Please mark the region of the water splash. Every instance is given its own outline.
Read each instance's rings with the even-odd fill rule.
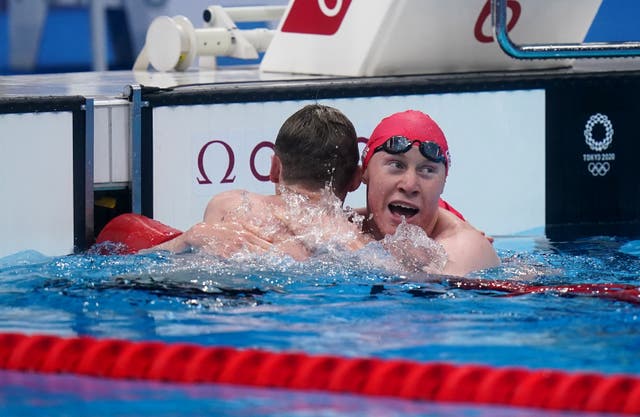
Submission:
[[[416,272],[439,273],[443,270],[448,259],[444,247],[439,243],[429,237],[421,227],[407,223],[403,217],[402,222],[397,228],[395,234],[385,236],[382,242],[383,247],[396,258],[402,267],[410,272]]]

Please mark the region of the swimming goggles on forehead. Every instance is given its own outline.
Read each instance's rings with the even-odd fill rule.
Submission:
[[[410,150],[414,143],[419,143],[419,150],[423,156],[433,162],[447,164],[447,159],[445,154],[437,143],[430,141],[411,140],[403,136],[392,136],[381,145],[374,149],[374,153],[381,151],[384,151],[390,154],[396,154],[405,153]]]

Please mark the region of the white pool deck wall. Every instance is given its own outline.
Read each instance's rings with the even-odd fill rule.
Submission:
[[[630,236],[640,233],[640,196],[638,192],[637,165],[632,156],[640,153],[640,143],[636,140],[637,96],[640,92],[640,72],[637,60],[625,61],[607,61],[607,65],[589,63],[558,71],[418,75],[414,77],[327,78],[258,85],[205,87],[147,95],[149,116],[154,121],[146,140],[151,144],[153,167],[142,172],[152,172],[146,192],[144,210],[159,220],[184,229],[200,220],[211,194],[238,188],[267,193],[275,189],[266,179],[271,151],[265,144],[273,141],[280,126],[287,117],[305,104],[317,102],[338,107],[353,121],[359,136],[367,138],[382,117],[411,108],[427,112],[440,124],[448,138],[453,161],[443,197],[460,210],[472,224],[490,235],[498,236],[529,235],[562,239],[601,234]],[[347,198],[347,204],[355,208],[365,206],[365,186]]]
[[[440,124],[448,138],[453,160],[444,196],[477,227],[494,236],[530,233],[542,235],[547,224],[549,179],[547,161],[549,137],[547,84],[570,81],[572,74],[556,80],[563,70],[552,74],[503,71],[514,68],[558,67],[568,62],[517,62],[505,57],[490,36],[487,0],[425,1],[387,0],[377,2],[349,1],[336,3],[335,10],[323,11],[321,2],[291,1],[261,67],[242,70],[195,70],[184,72],[112,72],[0,77],[0,96],[28,101],[35,97],[80,95],[92,104],[70,115],[55,110],[14,112],[0,105],[1,174],[0,257],[31,248],[52,256],[85,249],[93,232],[93,192],[103,190],[131,190],[132,209],[183,230],[200,220],[209,197],[227,189],[242,188],[257,192],[273,192],[273,185],[266,180],[272,143],[283,120],[306,103],[318,102],[340,108],[352,119],[359,135],[367,138],[379,120],[394,112],[412,108],[427,112]],[[552,8],[530,0],[516,2],[527,12],[513,18],[512,36],[517,40],[580,41],[588,29],[601,0],[565,0],[553,2]],[[597,102],[566,133],[579,138],[588,117],[597,112]],[[365,206],[365,191],[363,186],[346,200],[349,206]],[[437,42],[423,42],[441,33],[441,21],[452,22]],[[150,87],[177,87],[164,91],[137,89],[139,85]],[[414,78],[392,77],[395,73],[416,74]],[[301,20],[317,14],[311,27]],[[541,23],[555,20],[559,21],[541,30]],[[316,59],[297,59],[306,52]],[[369,76],[344,80],[343,75]],[[301,63],[312,63],[312,67],[294,68]],[[354,65],[350,70],[340,67],[348,62]],[[185,85],[205,83],[191,90]],[[572,214],[561,221],[576,220]],[[610,70],[620,69],[609,61]]]
[[[0,210],[0,257],[31,249],[51,256],[86,249],[77,243],[91,240],[93,191],[130,190],[135,209],[182,230],[201,220],[206,203],[213,194],[240,187],[254,192],[271,193],[275,187],[266,180],[272,144],[283,121],[305,104],[317,102],[338,107],[352,120],[360,137],[367,138],[379,120],[392,113],[412,108],[429,113],[441,126],[448,139],[453,161],[443,197],[458,209],[476,226],[492,236],[529,235],[544,237],[553,225],[618,224],[618,228],[592,228],[593,233],[614,234],[637,231],[640,220],[636,156],[640,151],[635,128],[638,111],[637,96],[640,92],[640,64],[638,60],[608,61],[604,63],[577,65],[571,70],[512,73],[419,75],[408,77],[337,78],[317,76],[265,75],[255,69],[163,75],[161,82],[186,86],[167,90],[143,90],[136,100],[123,92],[136,90],[141,78],[132,72],[0,77],[4,96],[24,103],[18,112],[0,102],[0,192],[2,199]],[[91,105],[70,111],[50,105],[48,110],[24,110],[30,101],[47,101],[52,92],[77,95],[80,91]],[[365,190],[363,186],[346,200],[354,208],[365,206]],[[610,123],[611,137],[607,144],[604,115]],[[584,135],[589,125],[593,135],[590,146]],[[93,152],[77,150],[79,142]],[[188,86],[194,79],[208,84]]]
[[[430,113],[441,125],[449,139],[453,161],[444,196],[476,225],[489,233],[499,235],[516,233],[544,226],[544,107],[544,89],[522,91],[407,95],[322,99],[317,102],[338,107],[353,121],[360,136],[367,137],[381,118],[394,112],[414,108]],[[183,230],[201,219],[206,203],[213,194],[230,189],[242,188],[257,192],[271,193],[274,185],[255,176],[268,174],[271,148],[262,146],[251,160],[251,153],[260,142],[273,142],[283,120],[304,105],[316,100],[292,100],[171,106],[153,108],[153,217]],[[74,180],[73,159],[73,125],[71,112],[0,113],[2,183],[0,192],[4,195],[0,220],[0,257],[24,250],[35,250],[48,255],[60,255],[83,249],[76,247],[78,236],[86,232],[74,225]],[[84,162],[92,167],[93,190],[105,190],[131,187],[135,154],[132,150],[131,102],[122,98],[95,98],[93,110],[93,159]],[[212,183],[203,185],[197,158],[204,145],[212,139],[227,143],[234,154],[233,182],[221,182],[229,162],[228,154],[221,145],[210,145],[204,154],[203,166]],[[364,207],[365,191],[362,187],[346,200],[351,207]],[[491,163],[499,155],[500,163]]]
[[[2,194],[2,209],[0,219],[0,231],[2,238],[0,245],[0,255],[28,249],[46,253],[69,253],[80,247],[85,247],[92,238],[93,230],[93,99],[75,95],[59,95],[24,97],[12,97],[7,93],[0,97],[0,190]]]
[[[367,138],[381,119],[395,112],[413,108],[430,114],[441,126],[448,138],[453,161],[443,197],[461,210],[473,224],[490,234],[509,235],[538,228],[540,233],[545,222],[545,91],[538,90],[467,93],[399,95],[394,96],[324,99],[316,101],[340,109],[353,121],[359,136]],[[217,193],[237,188],[266,193],[274,192],[274,184],[259,178],[268,176],[271,148],[259,146],[265,141],[273,142],[279,128],[286,118],[304,105],[316,102],[312,99],[245,103],[160,107],[153,110],[153,214],[156,219],[184,230],[201,219],[208,200]],[[347,206],[363,208],[366,204],[365,185],[347,198]],[[232,168],[227,178],[234,182],[225,182],[225,173]],[[199,155],[203,155],[203,165],[198,165]],[[202,169],[210,181],[204,181]]]
[[[135,207],[140,200],[139,211],[182,230],[201,220],[208,199],[218,192],[239,188],[270,194],[275,187],[266,180],[273,141],[282,122],[303,105],[315,102],[339,107],[353,122],[360,137],[367,138],[380,119],[394,112],[412,108],[427,112],[440,124],[449,141],[453,161],[443,197],[461,211],[471,223],[492,236],[529,235],[544,237],[549,227],[549,213],[554,213],[556,223],[605,222],[638,224],[638,199],[633,192],[637,187],[635,121],[639,109],[634,98],[640,89],[640,67],[632,62],[612,72],[580,68],[565,72],[522,73],[523,83],[511,74],[471,74],[461,78],[449,75],[351,79],[312,76],[259,80],[257,69],[225,75],[222,70],[211,76],[214,83],[141,94],[136,103],[122,93],[138,86],[132,72],[79,74],[74,80],[69,76],[26,76],[0,77],[7,96],[27,102],[32,99],[40,102],[51,91],[60,91],[60,85],[73,85],[68,91],[76,95],[80,81],[86,85],[92,113],[79,134],[77,121],[89,117],[88,106],[71,111],[14,111],[0,106],[0,159],[2,204],[0,210],[0,257],[26,250],[36,250],[47,255],[62,255],[85,249],[77,243],[91,240],[93,191],[130,189]],[[606,114],[613,125],[609,149],[589,150],[584,133],[592,115]],[[363,186],[346,200],[354,208],[365,206],[365,190]],[[600,175],[589,171],[590,161],[603,163],[609,157],[610,174]],[[595,142],[605,141],[602,122],[591,123]],[[92,153],[78,151],[78,134]],[[189,74],[183,74],[176,84],[189,84]],[[78,175],[88,180],[81,190]],[[29,88],[41,92],[19,95]],[[564,171],[550,171],[550,164]],[[35,81],[42,82],[40,89],[33,87]]]
[[[30,249],[47,253],[68,253],[74,250],[74,214],[73,149],[72,112],[49,112],[40,113],[9,114],[0,116],[0,150],[0,170],[2,202],[0,225],[2,240],[0,244],[0,256],[5,255],[17,250]]]

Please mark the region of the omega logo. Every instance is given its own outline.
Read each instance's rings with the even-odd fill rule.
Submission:
[[[212,145],[220,145],[226,155],[227,164],[225,173],[219,181],[222,184],[235,182],[236,176],[232,175],[235,167],[236,158],[232,147],[227,142],[220,140],[211,140],[203,145],[198,152],[197,163],[198,171],[200,175],[196,178],[198,184],[204,185],[213,184],[213,182],[206,171],[205,164],[205,156],[211,152]],[[274,152],[275,146],[272,142],[267,141],[263,141],[255,145],[250,155],[249,162],[249,168],[254,178],[261,182],[265,182],[269,181],[269,173],[263,174],[259,172],[256,166],[256,160],[259,152],[266,148]],[[357,144],[366,144],[369,139],[362,137],[358,137]]]
[[[479,15],[474,28],[474,35],[477,40],[482,43],[490,43],[494,41],[493,34],[486,35],[483,31],[483,27],[485,23],[491,16],[491,0],[487,0]],[[511,17],[507,25],[507,31],[511,31],[517,23],[521,14],[521,4],[516,0],[507,0],[507,8],[511,10]]]
[[[198,184],[211,184],[213,183],[206,171],[204,162],[205,154],[209,154],[209,149],[214,145],[221,145],[225,152],[227,161],[226,172],[218,183],[233,183],[237,177],[233,173],[235,165],[235,154],[232,147],[226,142],[219,140],[212,140],[203,145],[198,153],[197,164],[200,176],[196,178]],[[250,155],[249,166],[251,173],[258,181],[265,182],[269,180],[269,175],[258,172],[255,164],[258,153],[265,148],[269,148],[272,152],[275,146],[272,142],[264,141],[257,144],[253,149]]]

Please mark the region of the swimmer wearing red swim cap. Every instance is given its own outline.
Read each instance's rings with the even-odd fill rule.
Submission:
[[[403,221],[422,227],[430,237],[443,245],[449,258],[443,273],[462,276],[469,272],[499,265],[499,259],[491,244],[481,232],[442,206],[440,197],[444,189],[451,162],[447,140],[441,128],[428,114],[414,110],[408,110],[387,116],[375,128],[362,155],[363,181],[367,187],[367,220],[364,227],[377,239],[394,234],[397,228]]]
[[[448,144],[445,135],[433,119],[425,113],[413,110],[409,110],[397,113],[382,120],[374,130],[363,152],[362,157],[363,170],[366,170],[369,161],[374,153],[383,150],[398,153],[408,152],[410,146],[417,146],[423,155],[432,161],[444,163],[447,173],[451,163]]]

